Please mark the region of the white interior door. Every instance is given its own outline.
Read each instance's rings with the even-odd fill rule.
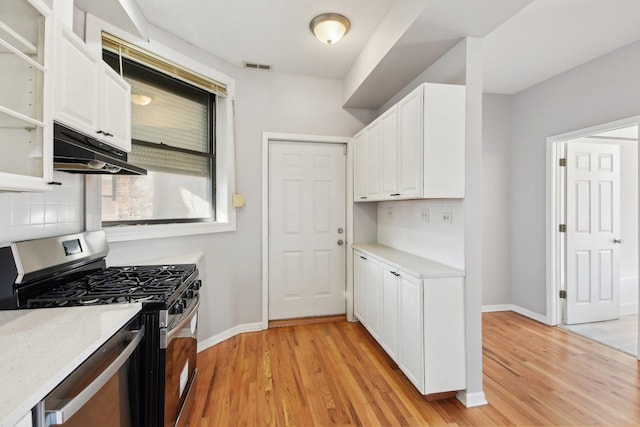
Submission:
[[[567,143],[566,218],[566,268],[567,288],[565,320],[567,324],[583,323],[614,319],[619,317],[620,245],[620,169],[619,146],[571,141]]]
[[[274,141],[269,144],[269,320],[302,317],[344,314],[346,309],[345,294],[346,235],[345,230],[345,178],[346,158],[343,144]]]

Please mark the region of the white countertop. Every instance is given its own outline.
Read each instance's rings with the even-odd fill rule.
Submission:
[[[12,426],[28,413],[33,407],[108,339],[140,311],[141,304],[116,304],[102,306],[0,311],[0,427]]]
[[[390,265],[422,279],[428,278],[447,277],[465,277],[464,270],[442,264],[435,261],[424,258],[386,246],[376,243],[359,243],[352,245],[353,249],[357,250],[380,260]]]

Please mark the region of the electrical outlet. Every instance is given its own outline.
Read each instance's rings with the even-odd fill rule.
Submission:
[[[452,223],[453,221],[452,212],[441,212],[441,221],[447,223]]]
[[[394,211],[393,207],[389,206],[388,208],[387,206],[387,216],[390,218],[392,218],[394,213]]]
[[[421,215],[420,217],[422,222],[424,223],[428,223],[429,221],[429,210],[427,209],[422,209],[421,211]]]

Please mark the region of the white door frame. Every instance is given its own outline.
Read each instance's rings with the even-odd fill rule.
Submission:
[[[282,141],[320,143],[345,144],[347,148],[346,165],[346,201],[345,205],[346,229],[346,266],[345,270],[346,278],[346,288],[345,297],[347,320],[353,321],[353,255],[352,251],[353,233],[353,186],[352,157],[353,153],[352,138],[346,137],[324,136],[263,132],[262,141],[262,286],[263,290],[262,301],[262,329],[268,329],[269,271],[269,246],[268,242],[269,232],[269,144],[273,141]]]
[[[561,281],[561,268],[558,255],[562,252],[564,242],[559,237],[558,231],[561,205],[560,200],[562,196],[562,187],[565,178],[559,173],[558,162],[562,154],[562,143],[574,139],[591,135],[609,130],[636,125],[640,127],[640,115],[639,115],[549,137],[546,141],[546,266],[546,324],[554,326],[558,325],[561,318],[561,306],[559,302],[559,292]],[[638,358],[640,358],[640,326],[638,332]]]

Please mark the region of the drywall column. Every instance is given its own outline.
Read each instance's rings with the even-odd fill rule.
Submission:
[[[482,315],[481,311],[482,299],[482,234],[484,205],[483,201],[482,172],[482,108],[483,76],[482,43],[480,38],[466,38],[466,157],[465,198],[464,202],[465,214],[465,226],[466,320],[466,390],[458,394],[458,398],[468,407],[483,405],[487,403],[483,390],[482,373]]]

